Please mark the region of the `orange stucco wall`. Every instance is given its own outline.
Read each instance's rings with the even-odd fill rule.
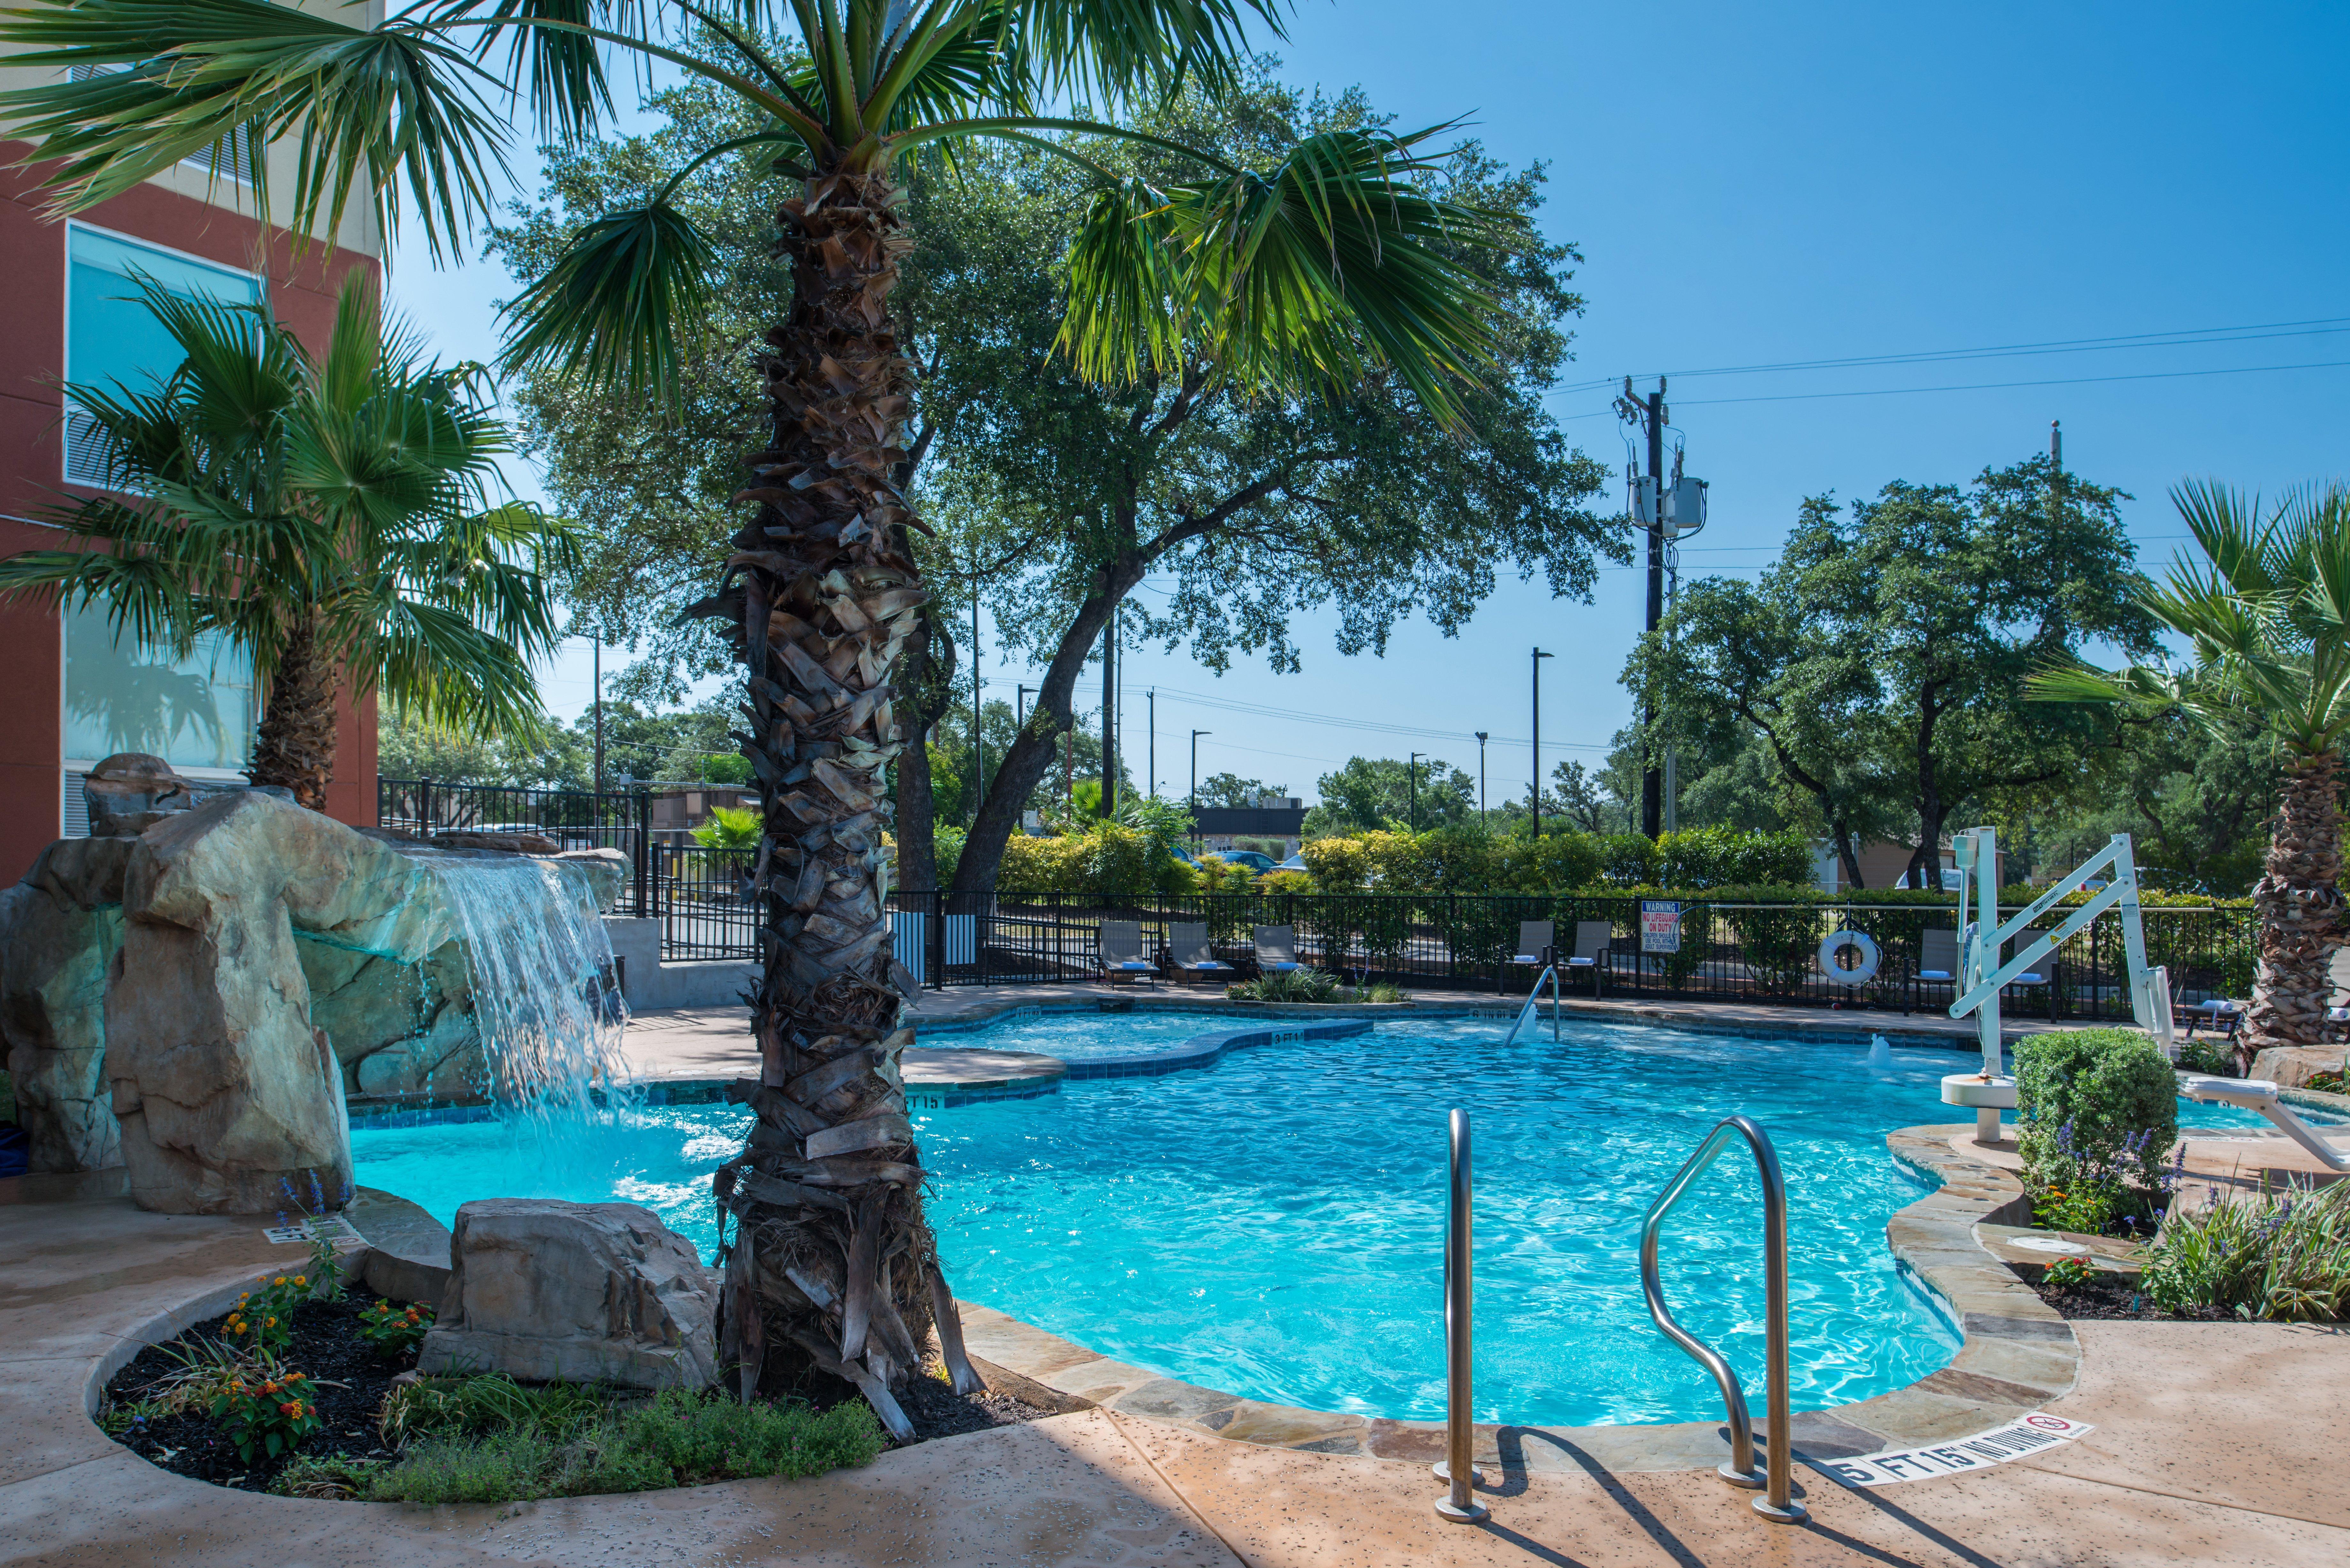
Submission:
[[[81,490],[63,483],[58,382],[64,372],[67,234],[40,212],[34,170],[0,168],[0,555],[59,545],[58,533],[31,521],[45,508]],[[0,882],[13,881],[61,830],[62,640],[58,617],[47,609],[0,600]],[[315,247],[296,261],[285,234],[233,212],[151,184],[126,193],[81,216],[79,221],[268,276],[272,307],[306,341],[322,345],[332,324],[335,289],[351,267],[377,268],[374,258],[339,247]],[[338,720],[338,753],[328,808],[339,821],[371,826],[376,811],[376,733],[374,700],[353,701],[347,693]],[[0,156],[12,162],[26,151],[21,142],[0,142]]]

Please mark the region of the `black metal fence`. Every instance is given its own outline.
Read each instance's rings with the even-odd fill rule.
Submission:
[[[1511,990],[1531,984],[1533,972],[1508,961],[1520,951],[1521,922],[1550,922],[1560,952],[1574,953],[1580,922],[1607,921],[1609,937],[1594,967],[1571,972],[1570,986],[1621,996],[1814,1005],[1853,1002],[1901,1010],[1941,1010],[1954,999],[1951,982],[1924,978],[1945,963],[1929,931],[1956,936],[1956,905],[1684,903],[1663,940],[1643,937],[1642,898],[1605,893],[1533,896],[1229,895],[1117,897],[1075,894],[948,894],[895,891],[888,900],[899,959],[929,987],[1099,980],[1101,922],[1139,921],[1147,954],[1164,950],[1171,924],[1204,923],[1218,957],[1253,974],[1254,926],[1290,926],[1300,961],[1354,981],[1388,981],[1418,988]],[[740,855],[655,846],[652,888],[666,959],[750,958],[756,953],[754,910],[739,898]],[[2142,912],[2150,963],[2165,965],[2182,1000],[2248,994],[2253,970],[2252,915],[2245,909],[2148,909]],[[2042,983],[2012,987],[2005,1003],[2012,1015],[2090,1020],[2127,1018],[2126,965],[2119,922],[2103,918],[2041,965]],[[1862,931],[1878,946],[1877,974],[1858,987],[1833,981],[1817,960],[1822,940],[1835,930]]]
[[[629,856],[633,870],[629,888],[613,912],[642,916],[654,913],[650,795],[643,791],[601,793],[379,778],[379,826],[427,836],[467,833],[537,835],[553,840],[562,849],[612,848]]]

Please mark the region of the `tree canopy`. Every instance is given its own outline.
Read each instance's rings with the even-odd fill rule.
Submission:
[[[2034,460],[1985,472],[1969,487],[1889,483],[1873,498],[1839,508],[1828,495],[1804,501],[1782,556],[1753,584],[1716,576],[1688,585],[1664,627],[1638,648],[1622,679],[1637,691],[1655,691],[1660,711],[1651,740],[1760,773],[1745,744],[1760,741],[1783,814],[1831,837],[1851,883],[1859,884],[1858,847],[1865,837],[1914,836],[1911,878],[1928,877],[1953,816],[1994,808],[2020,814],[2084,794],[2120,761],[2131,726],[2113,711],[2028,702],[2022,686],[2033,670],[2096,645],[2150,652],[2155,624],[2135,597],[2139,578],[2116,504],[2126,496]]]

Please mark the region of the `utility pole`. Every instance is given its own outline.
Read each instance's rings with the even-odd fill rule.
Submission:
[[[972,826],[975,827],[979,805],[985,788],[983,743],[981,736],[983,682],[980,663],[980,608],[979,578],[974,571],[972,628],[972,670],[973,683],[972,718],[973,722],[972,740],[974,763],[974,784],[971,805]]]
[[[1486,744],[1489,732],[1477,731],[1476,735],[1480,747],[1479,794],[1481,824],[1486,824],[1489,819],[1486,794]]]
[[[1635,520],[1645,524],[1648,536],[1645,630],[1657,631],[1662,617],[1665,577],[1667,481],[1664,474],[1663,435],[1669,415],[1665,403],[1666,379],[1659,376],[1656,390],[1643,399],[1634,396],[1630,376],[1627,376],[1615,410],[1623,421],[1645,426],[1648,469],[1645,491],[1635,475]],[[1663,783],[1652,742],[1656,716],[1652,695],[1643,693],[1643,731],[1642,832],[1653,840],[1661,832]]]
[[[1149,730],[1148,751],[1149,795],[1156,800],[1158,781],[1155,765],[1155,688],[1151,688],[1147,694],[1147,703]]]
[[[1537,648],[1533,650],[1532,716],[1533,784],[1532,789],[1532,824],[1534,839],[1538,843],[1540,836],[1540,812],[1541,777],[1539,742],[1539,680],[1541,660],[1555,656]]]
[[[1408,763],[1409,811],[1409,820],[1413,832],[1419,831],[1417,809],[1417,781],[1416,763],[1420,753],[1414,752],[1409,753]]]
[[[1015,731],[1024,728],[1024,699],[1026,693],[1030,689],[1019,683],[1015,688]]]
[[[1201,735],[1213,733],[1207,731],[1195,729],[1191,732],[1191,780],[1189,802],[1193,813],[1197,812],[1197,740]]]
[[[1117,767],[1116,750],[1115,708],[1118,606],[1113,604],[1104,633],[1103,654],[1103,711],[1101,815],[1104,820],[1111,820],[1115,815]]]
[[[595,734],[594,748],[594,792],[599,798],[605,791],[605,752],[604,720],[600,670],[600,625],[595,634],[593,661]]]

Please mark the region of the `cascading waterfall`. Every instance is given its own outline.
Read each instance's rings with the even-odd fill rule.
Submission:
[[[621,1050],[626,1012],[616,983],[613,952],[586,873],[558,860],[485,854],[426,853],[416,857],[432,870],[459,923],[469,968],[474,1017],[492,1082],[481,1086],[503,1104],[539,1108],[589,1106],[592,1089],[609,1096],[625,1090],[629,1077]]]

